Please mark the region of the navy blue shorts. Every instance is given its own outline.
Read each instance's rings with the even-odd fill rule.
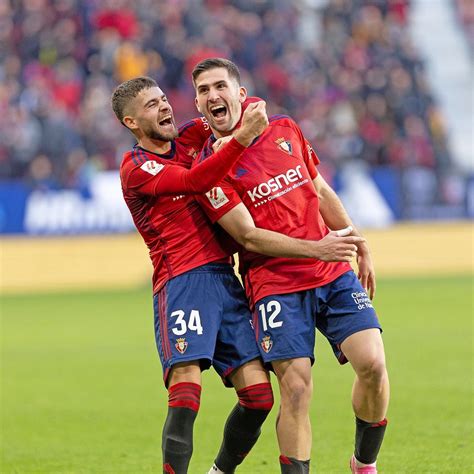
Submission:
[[[164,287],[154,296],[154,304],[155,338],[163,369],[165,385],[171,368],[176,363],[199,360],[203,370],[208,369],[212,364],[227,386],[231,386],[228,377],[234,370],[249,361],[260,357],[252,329],[252,318],[244,291],[231,266],[227,264],[207,264],[180,275],[168,281]]]
[[[330,283],[321,287],[289,294],[283,294],[264,297],[256,303],[253,318],[255,334],[263,360],[267,364],[272,361],[303,357],[309,357],[314,363],[315,327],[330,341],[335,355],[341,364],[348,362],[340,348],[340,344],[349,336],[362,330],[381,327],[371,302],[353,271],[349,271]]]

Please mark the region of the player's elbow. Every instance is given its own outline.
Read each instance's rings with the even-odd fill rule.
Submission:
[[[243,246],[245,250],[252,252],[260,252],[260,248],[258,244],[258,240],[256,237],[255,233],[255,229],[251,229],[241,234],[239,243]]]

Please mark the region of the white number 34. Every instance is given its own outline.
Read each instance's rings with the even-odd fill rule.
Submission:
[[[198,310],[191,310],[188,321],[186,321],[185,316],[185,312],[181,310],[178,310],[171,313],[171,317],[176,317],[175,326],[172,330],[173,333],[178,336],[184,335],[188,330],[192,331],[196,331],[198,335],[202,335],[203,329],[201,323],[200,315]]]

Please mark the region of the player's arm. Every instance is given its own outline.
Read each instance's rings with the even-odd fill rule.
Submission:
[[[353,226],[352,236],[361,236],[353,224],[342,203],[337,195],[320,174],[313,179],[313,183],[319,198],[320,206],[320,212],[327,226],[331,229],[339,229],[344,227]],[[359,278],[363,287],[369,291],[370,298],[375,297],[376,283],[375,272],[369,248],[365,240],[357,244],[358,279]]]
[[[301,258],[314,258],[326,261],[351,261],[355,254],[356,244],[363,243],[363,238],[354,236],[340,237],[336,232],[332,232],[319,241],[313,241],[293,238],[280,233],[256,227],[251,214],[243,203],[239,203],[216,221],[238,242],[243,246],[246,250],[274,257]]]
[[[171,165],[149,164],[151,168],[147,169],[147,163],[134,169],[130,174],[127,185],[131,189],[144,194],[153,195],[177,193],[200,194],[209,190],[229,172],[233,165],[240,157],[246,147],[250,145],[255,138],[263,132],[268,124],[268,119],[265,108],[265,102],[250,104],[244,114],[242,125],[231,140],[216,153],[206,160],[189,170],[181,166]]]

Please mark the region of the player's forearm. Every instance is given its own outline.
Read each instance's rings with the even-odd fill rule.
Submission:
[[[346,211],[341,201],[335,192],[328,186],[321,190],[319,194],[320,206],[320,212],[327,226],[332,230],[336,230],[351,226],[353,230],[352,230],[351,235],[362,237],[360,233],[355,226]],[[361,242],[357,244],[359,254],[360,254],[370,251],[366,242]]]
[[[208,191],[227,175],[234,164],[239,159],[246,147],[246,146],[239,143],[236,139],[232,139],[227,143],[217,152],[198,165],[191,169],[185,177],[185,192],[196,193],[204,193]]]
[[[319,243],[315,241],[297,239],[275,232],[264,229],[257,228],[253,228],[237,239],[242,246],[247,250],[253,252],[274,257],[299,258],[319,258]]]

